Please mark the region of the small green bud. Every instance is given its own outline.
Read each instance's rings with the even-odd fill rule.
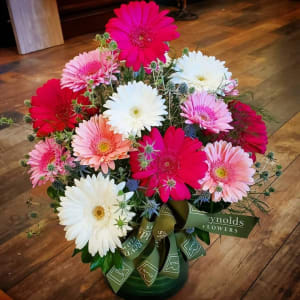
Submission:
[[[85,91],[83,95],[86,97],[89,97],[90,93],[89,91]]]
[[[116,50],[118,46],[117,47],[117,43],[113,40],[109,43],[109,49],[113,51],[114,50]]]
[[[282,174],[282,171],[278,171],[280,170],[276,171],[275,175],[278,177]]]
[[[27,166],[27,161],[25,160],[20,160],[20,166],[23,167],[27,167],[28,165]]]
[[[89,82],[90,85],[93,85],[94,84],[94,80],[92,79],[90,79]]]
[[[101,41],[101,35],[100,34],[96,34],[95,39],[97,41]]]
[[[47,168],[49,172],[50,171],[51,172],[55,170],[55,166],[52,164],[48,164]]]
[[[140,162],[141,169],[146,169],[147,168],[149,164],[148,161],[144,160]]]
[[[222,187],[221,186],[217,186],[216,188],[216,192],[222,192]]]
[[[186,48],[184,48],[182,52],[184,56],[185,55],[188,55],[189,54],[189,50],[186,46]]]
[[[266,196],[270,196],[270,194],[267,190],[266,192],[264,192],[265,197]]]
[[[39,179],[40,181],[44,181],[45,179],[44,175],[43,177],[42,175]]]
[[[275,192],[275,189],[272,187],[270,187],[269,190],[270,193]]]
[[[30,155],[29,154],[25,154],[24,157],[25,159],[29,159],[30,157]]]
[[[152,61],[150,65],[151,69],[151,70],[155,71],[157,68],[157,63],[154,61]]]
[[[31,218],[37,218],[38,217],[38,213],[36,212],[31,212],[30,215]]]
[[[110,34],[107,32],[106,32],[103,34],[103,38],[107,40],[110,39]]]
[[[261,164],[260,162],[256,162],[255,165],[256,168],[260,168]]]
[[[31,107],[31,100],[27,99],[25,100],[24,101],[24,105],[27,107]]]
[[[61,157],[61,161],[66,161],[66,156],[64,155],[62,156]]]
[[[195,92],[195,88],[194,87],[190,87],[189,89],[189,93],[192,94]]]
[[[30,133],[27,137],[27,139],[29,142],[33,142],[35,140],[35,136],[31,134]]]
[[[33,122],[32,121],[32,119],[30,115],[24,115],[24,119],[23,117],[24,121],[24,122],[29,123]]]
[[[274,153],[273,152],[269,152],[267,155],[267,157],[268,159],[273,160],[274,158]]]
[[[276,165],[276,168],[279,170],[283,169],[282,168],[282,166],[280,165]]]

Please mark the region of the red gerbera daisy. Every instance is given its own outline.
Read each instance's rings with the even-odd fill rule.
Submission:
[[[131,152],[130,157],[130,164],[134,179],[141,179],[141,186],[147,187],[146,195],[150,197],[157,191],[163,202],[167,202],[170,196],[174,200],[181,200],[190,199],[191,195],[189,190],[186,184],[194,188],[201,188],[198,181],[204,177],[208,168],[205,162],[206,158],[205,152],[201,151],[202,143],[196,139],[185,137],[184,132],[181,128],[169,127],[166,132],[163,139],[157,128],[153,128],[149,136],[144,136],[140,143],[138,151]]]
[[[159,12],[159,6],[153,2],[147,3],[143,1],[139,2],[131,2],[127,5],[124,4],[118,9],[113,10],[118,17],[110,19],[106,26],[106,30],[117,43],[120,50],[120,60],[126,60],[126,66],[131,67],[132,65],[134,71],[138,71],[141,66],[148,67],[151,62],[158,59],[165,63],[166,61],[164,53],[170,49],[165,42],[173,40],[179,37],[179,33],[176,31],[177,26],[173,24],[174,19],[166,16],[169,11],[165,10]]]
[[[78,119],[82,119],[83,117],[82,113],[75,113],[73,109],[72,100],[77,99],[77,103],[86,105],[90,103],[89,99],[82,95],[82,91],[75,93],[71,90],[67,88],[61,89],[59,79],[52,79],[36,90],[36,96],[33,96],[31,100],[31,107],[29,110],[31,117],[33,120],[33,128],[37,130],[37,136],[46,136],[55,131],[61,131],[67,128],[74,128],[78,121]],[[86,112],[90,114],[94,114],[98,111],[94,109],[83,109],[82,112]]]
[[[265,153],[268,141],[267,134],[266,126],[261,116],[256,113],[250,106],[239,101],[233,100],[235,101],[230,102],[228,106],[232,114],[233,121],[230,124],[234,129],[226,133],[225,132],[218,135],[218,140],[224,140],[232,143],[233,146],[240,146],[247,152],[252,153],[251,157],[255,162],[256,158],[255,153],[259,153],[263,154]]]

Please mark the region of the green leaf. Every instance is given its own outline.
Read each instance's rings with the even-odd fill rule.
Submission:
[[[88,251],[88,243],[82,250],[81,259],[83,263],[89,263],[91,262],[93,258],[91,254]]]
[[[49,186],[51,187],[48,187],[47,192],[48,195],[51,199],[58,200],[59,198],[58,194],[56,189],[53,188],[53,186]]]
[[[97,268],[101,268],[102,270],[103,266],[105,257],[102,257],[97,253],[96,257],[95,255],[91,263],[90,267],[90,271],[93,271],[97,269]]]
[[[81,249],[79,249],[75,248],[73,252],[72,257],[73,257],[77,254],[83,250]]]
[[[119,251],[117,249],[116,251],[113,255],[113,264],[117,269],[121,269],[122,267],[122,257]]]
[[[107,273],[111,268],[113,265],[113,256],[111,252],[108,252],[106,256],[104,257],[104,261],[102,269],[103,273]]]
[[[198,237],[208,245],[210,245],[210,237],[209,232],[201,230],[202,229],[195,228],[195,231]]]

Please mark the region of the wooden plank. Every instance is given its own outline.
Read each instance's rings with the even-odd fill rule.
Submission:
[[[0,289],[0,300],[12,300],[12,298],[11,298]]]
[[[58,45],[63,44],[63,39],[59,16],[56,1],[54,0],[45,0],[41,1],[37,0],[7,0],[11,20],[18,48],[20,54],[24,54],[35,51]]]
[[[0,272],[1,289],[7,290],[12,287],[45,264],[65,249],[71,245],[74,247],[73,243],[66,242],[63,227],[58,224],[58,220],[54,218],[51,219],[44,219],[39,222],[41,233],[38,235],[28,239],[26,232],[21,232],[10,239],[6,242],[0,245],[0,263],[1,267]],[[38,228],[35,223],[33,226],[26,228],[26,231],[32,230],[37,232]]]
[[[255,282],[253,286],[246,293],[243,299],[278,299],[300,299],[300,280],[299,276],[300,264],[300,249],[299,245],[300,241],[300,225],[299,223],[282,247],[276,254],[272,260]]]
[[[70,246],[35,272],[26,277],[22,282],[7,291],[7,294],[14,299],[21,300],[48,300],[53,299],[57,300],[74,299],[86,299],[83,294],[93,285],[101,286],[102,288],[98,294],[94,294],[92,299],[118,299],[118,297],[114,295],[110,289],[104,288],[106,284],[105,280],[99,271],[90,272],[89,265],[81,263],[80,256],[71,257],[73,250],[73,246]]]

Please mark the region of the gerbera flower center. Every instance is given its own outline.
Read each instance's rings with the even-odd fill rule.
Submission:
[[[130,37],[131,43],[135,46],[140,48],[144,48],[148,47],[152,40],[150,32],[146,30],[143,28],[137,28],[137,29],[131,32]]]
[[[141,114],[141,110],[137,107],[133,107],[130,112],[133,117],[138,118]]]
[[[225,179],[223,178],[227,177],[227,170],[223,167],[219,167],[214,170],[216,171],[214,171],[216,176],[222,179]]]
[[[197,79],[200,81],[205,81],[206,79],[203,75],[199,75],[198,77],[197,75]]]
[[[176,181],[174,179],[170,178],[168,179],[167,179],[165,184],[166,184],[167,187],[171,189],[175,187],[176,183]]]
[[[92,61],[90,62],[89,62],[80,69],[79,72],[81,75],[86,76],[92,75],[96,73],[101,67],[101,65],[99,61]]]
[[[109,152],[111,149],[111,145],[109,141],[100,141],[98,145],[98,152],[99,150],[100,154],[103,154]]]
[[[174,173],[174,172],[175,170],[175,173],[179,166],[178,167],[178,162],[174,157],[170,156],[165,156],[167,157],[162,157],[159,161],[159,170],[164,173]]]
[[[96,220],[100,220],[103,219],[104,215],[105,217],[105,211],[103,207],[99,205],[97,206],[93,209],[93,214],[96,219]]]
[[[215,119],[215,114],[209,107],[199,106],[200,107],[195,107],[194,118],[193,118],[196,123],[207,122],[211,121]]]

